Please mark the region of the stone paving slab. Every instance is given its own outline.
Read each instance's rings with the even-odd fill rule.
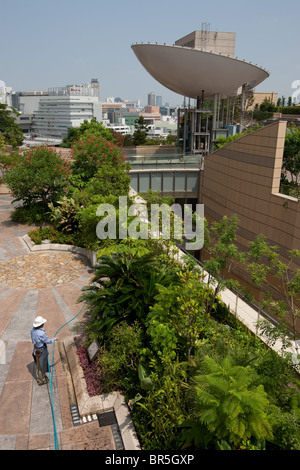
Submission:
[[[34,317],[42,314],[48,320],[45,326],[48,336],[52,337],[59,328],[78,314],[84,304],[76,303],[83,286],[87,285],[92,276],[89,260],[77,251],[73,253],[49,250],[45,252],[32,252],[26,244],[19,238],[35,227],[15,223],[9,218],[12,208],[10,204],[11,198],[0,194],[0,343],[5,346],[5,364],[0,364],[0,450],[13,450],[54,449],[54,434],[49,385],[38,386],[32,375],[33,365],[30,331]],[[100,429],[98,422],[87,423],[75,428],[73,422],[70,407],[70,395],[67,375],[61,362],[58,347],[54,352],[53,402],[60,450],[115,450],[115,443],[110,426]],[[73,335],[73,326],[83,318],[84,308],[77,319],[66,325],[58,332],[59,340]],[[48,355],[52,359],[50,346]]]
[[[86,274],[86,262],[79,257],[71,253],[62,253],[54,254],[53,253],[32,253],[15,257],[12,264],[11,260],[1,264],[0,279],[0,284],[4,286],[16,288],[24,288],[28,289],[37,288],[39,289],[50,286],[54,286],[66,283],[78,278],[82,275]]]

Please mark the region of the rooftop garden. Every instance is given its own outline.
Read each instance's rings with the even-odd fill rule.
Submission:
[[[289,266],[280,263],[277,248],[268,246],[263,236],[259,236],[249,247],[248,253],[240,253],[236,241],[239,220],[234,216],[212,224],[205,223],[204,241],[209,257],[203,264],[208,277],[189,254],[181,262],[177,260],[177,241],[173,235],[169,240],[133,237],[120,238],[118,230],[122,230],[119,196],[126,197],[128,213],[135,200],[129,196],[129,167],[121,147],[109,136],[93,134],[87,128],[72,144],[72,160],[65,160],[53,148],[37,147],[12,157],[5,165],[4,180],[19,205],[12,213],[13,220],[38,225],[28,233],[37,244],[45,237],[55,242],[70,243],[97,251],[97,262],[90,284],[84,288],[78,302],[86,301],[88,310],[83,327],[85,348],[95,339],[101,348],[91,371],[91,394],[119,390],[124,393],[143,449],[154,450],[272,450],[300,450],[300,384],[296,366],[286,348],[296,337],[296,320],[300,311],[295,304],[299,294],[300,271],[290,273]],[[270,343],[264,344],[231,314],[219,297],[223,289],[239,287],[229,276],[232,262],[239,262],[247,269],[255,284],[262,287],[264,292],[264,308],[276,314],[279,322],[275,325],[260,324]],[[116,238],[99,238],[99,228],[111,223],[105,211],[98,211],[99,205],[116,210]],[[286,289],[285,299],[278,302],[268,289],[268,276],[271,272],[279,276]],[[280,356],[270,347],[278,337],[287,339]],[[145,197],[148,203],[170,202],[148,193]],[[290,252],[291,260],[300,256],[300,251]],[[127,225],[134,221],[134,216],[128,216]],[[81,349],[82,361],[87,361]],[[287,317],[293,321],[287,325]]]

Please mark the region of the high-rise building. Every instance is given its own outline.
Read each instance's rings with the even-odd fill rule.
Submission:
[[[92,78],[91,81],[91,87],[96,90],[97,94],[97,95],[100,101],[100,87],[98,79]]]
[[[162,107],[162,96],[156,96],[156,101],[155,105],[161,107]]]
[[[148,105],[151,106],[155,106],[155,94],[156,93],[152,92],[148,94]]]

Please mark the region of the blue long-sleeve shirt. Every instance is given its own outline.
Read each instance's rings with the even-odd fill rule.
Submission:
[[[55,338],[51,339],[49,339],[43,328],[32,328],[31,333],[31,337],[34,347],[34,352],[33,350],[34,355],[37,349],[49,344],[53,343],[55,340]]]

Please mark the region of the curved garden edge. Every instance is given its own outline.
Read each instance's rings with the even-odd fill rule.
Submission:
[[[119,429],[125,450],[142,450],[132,421],[130,416],[130,412],[124,397],[117,391],[105,394],[90,397],[88,393],[83,370],[80,364],[74,339],[71,335],[63,340],[63,344],[70,373],[79,415],[82,417],[94,414],[114,410]],[[42,243],[40,246],[35,244],[27,234],[20,239],[24,242],[31,252],[54,251],[68,251],[86,257],[93,267],[96,263],[96,252],[71,245],[48,243]]]
[[[91,266],[94,266],[96,263],[96,251],[88,250],[84,248],[72,245],[63,244],[55,243],[43,243],[38,245],[33,242],[28,234],[27,234],[20,238],[29,249],[31,252],[50,251],[66,251],[74,253],[83,256],[87,258]]]

